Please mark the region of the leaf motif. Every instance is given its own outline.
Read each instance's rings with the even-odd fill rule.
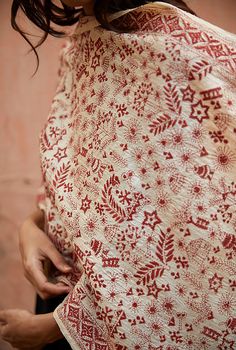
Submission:
[[[44,131],[41,135],[41,147],[43,152],[46,152],[47,150],[51,150],[53,149],[53,145],[50,144],[47,136],[46,131]]]
[[[135,277],[139,280],[137,282],[139,285],[142,281],[143,285],[144,285],[148,284],[150,281],[162,276],[164,271],[164,267],[160,265],[159,264],[157,261],[153,261],[146,264],[146,265],[140,268],[134,276]]]
[[[115,185],[119,183],[119,180],[117,176],[113,175],[112,175],[110,179],[105,182],[104,188],[102,191],[102,195],[103,207],[107,210],[105,211],[109,212],[113,219],[117,221],[119,223],[123,222],[125,220],[126,214],[124,210],[120,207],[113,197],[112,193],[112,189]]]
[[[156,249],[156,255],[160,260],[163,264],[167,264],[167,262],[169,262],[173,259],[174,245],[173,243],[174,241],[173,237],[175,236],[168,231],[165,234],[161,229],[159,239]]]
[[[212,72],[212,66],[206,61],[202,60],[196,63],[191,67],[193,67],[192,71],[193,75],[194,73],[198,75],[199,80],[202,80],[208,74]]]
[[[58,188],[62,187],[65,183],[67,179],[68,174],[70,169],[70,162],[68,162],[65,166],[64,162],[61,167],[57,171],[54,177],[53,184],[54,187]]]
[[[163,132],[167,129],[171,128],[172,126],[173,128],[177,121],[178,120],[172,118],[166,114],[164,114],[156,119],[156,120],[151,123],[153,124],[149,124],[150,132],[154,134],[154,136]]]
[[[172,88],[172,86],[169,82],[168,85],[164,87],[164,91],[166,102],[167,105],[170,111],[173,112],[178,113],[176,114],[180,115],[182,110],[181,101],[179,97],[178,91],[174,85]]]

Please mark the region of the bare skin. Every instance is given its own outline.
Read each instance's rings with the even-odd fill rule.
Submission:
[[[71,268],[54,246],[46,234],[42,231],[44,220],[44,215],[42,211],[38,209],[23,223],[19,233],[19,244],[25,275],[34,287],[43,300],[58,295],[69,293],[70,289],[61,283],[55,284],[49,281],[44,273],[43,264],[44,260],[50,260],[57,269],[63,273],[69,272]],[[42,315],[35,315],[27,311],[18,309],[6,310],[0,311],[0,335],[2,339],[8,342],[13,346],[21,350],[27,349],[34,350],[39,350],[44,345],[55,341],[64,337],[63,336],[53,316],[53,312]]]
[[[51,261],[58,270],[65,273],[71,269],[66,262],[43,231],[43,214],[39,209],[24,222],[20,231],[20,248],[25,274],[28,279],[34,286],[40,296],[44,299],[69,292],[69,288],[61,284],[54,284],[50,282],[44,274],[43,267],[43,262],[47,259]],[[3,339],[7,341],[20,350],[28,349],[33,350],[38,350],[44,345],[52,342],[63,337],[52,313],[41,315],[34,315],[24,310],[4,310],[0,312],[0,334]],[[236,4],[236,0],[224,0],[223,4],[224,16],[222,16],[222,0],[185,0],[186,4],[200,17],[232,33],[236,33],[236,24],[235,20]],[[88,16],[93,14],[93,0],[62,0],[67,6],[83,6],[85,12]]]
[[[60,283],[56,284],[49,281],[45,275],[43,267],[45,261],[51,261],[56,268],[63,273],[68,273],[71,269],[71,268],[54,246],[48,237],[43,231],[44,221],[44,215],[42,211],[38,209],[22,224],[19,234],[19,246],[23,265],[26,278],[31,282],[42,299],[47,299],[54,296],[67,293],[71,290],[66,286]]]
[[[3,340],[7,341],[14,347],[20,350],[39,350],[45,345],[53,342],[64,337],[63,336],[51,314],[38,315],[34,315],[27,311],[23,310],[14,309],[12,310],[6,310],[0,311],[0,334]]]

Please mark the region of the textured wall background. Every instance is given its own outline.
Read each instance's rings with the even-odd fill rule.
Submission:
[[[40,66],[37,74],[31,78],[35,68],[36,61],[33,53],[27,54],[29,47],[19,35],[10,28],[10,9],[12,1],[5,0],[0,2],[0,229],[0,309],[11,308],[25,308],[33,311],[34,301],[34,291],[23,275],[18,248],[18,240],[17,236],[19,225],[30,213],[35,207],[35,195],[40,182],[40,174],[38,150],[38,134],[47,116],[56,83],[56,75],[58,67],[58,52],[63,40],[53,38],[49,38],[46,44],[39,50],[40,60]],[[0,350],[11,349],[7,344],[0,341]],[[28,25],[27,29],[36,32],[33,28]]]

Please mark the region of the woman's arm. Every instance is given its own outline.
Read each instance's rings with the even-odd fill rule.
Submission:
[[[56,322],[53,317],[53,314],[51,313],[39,315],[34,315],[30,312],[23,310],[15,309],[13,310],[6,310],[0,311],[0,334],[3,340],[7,341],[14,347],[21,349],[25,349],[36,350],[41,349],[41,347],[45,345],[53,342],[59,339],[64,338]]]
[[[44,214],[39,208],[24,222],[20,230],[19,237],[19,244],[23,265],[26,278],[31,282],[42,299],[70,292],[70,288],[61,284],[60,282],[56,284],[50,282],[44,272],[43,267],[46,261],[50,261],[60,271],[67,274],[71,269],[63,257],[58,251],[48,237],[43,231],[44,221]]]
[[[26,277],[33,284],[41,298],[46,298],[62,294],[67,293],[71,290],[66,286],[49,282],[44,273],[43,265],[46,260],[51,261],[57,269],[65,273],[70,271],[71,267],[66,262],[61,254],[57,250],[47,236],[43,231],[44,223],[44,215],[42,211],[38,209],[24,222],[20,230],[19,239],[20,250]],[[53,313],[35,315],[25,310],[13,309],[15,310],[6,310],[0,311],[0,334],[2,339],[10,343],[14,347],[21,349],[39,350],[44,345],[55,341],[64,337],[63,336],[53,316]]]

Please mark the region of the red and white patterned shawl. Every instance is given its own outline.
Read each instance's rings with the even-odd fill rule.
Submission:
[[[56,321],[73,349],[166,350],[195,350],[236,349],[236,301],[235,297],[236,283],[236,234],[236,36],[171,6],[156,3],[132,11],[123,16],[122,25],[135,29],[134,33],[119,34],[101,28],[92,17],[85,17],[62,51],[60,81],[49,117],[41,135],[41,158],[46,196],[44,208],[46,214],[48,235],[63,255],[73,261],[74,272],[60,278],[73,287],[72,291],[53,313]]]

